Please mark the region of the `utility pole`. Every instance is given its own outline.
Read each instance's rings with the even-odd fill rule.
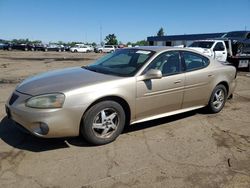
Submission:
[[[100,24],[100,46],[102,43],[102,24]]]

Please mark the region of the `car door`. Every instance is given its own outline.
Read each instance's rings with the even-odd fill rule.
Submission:
[[[225,62],[227,59],[227,51],[224,43],[222,42],[217,42],[214,47],[213,49],[215,57],[216,60]]]
[[[182,60],[185,66],[185,72],[186,70],[185,76],[184,95],[182,107],[183,109],[188,108],[194,107],[203,106],[207,103],[211,93],[212,82],[213,76],[213,72],[210,71],[209,66],[209,59],[199,54],[193,52],[183,51],[181,52],[182,58]]]
[[[143,73],[144,74],[151,69],[158,69],[162,71],[163,77],[160,79],[153,79],[141,81],[137,81],[136,112],[136,117],[137,121],[141,119],[147,118],[151,116],[155,116],[166,113],[172,111],[181,109],[183,97],[184,81],[185,77],[181,70],[180,55],[179,51],[169,51],[161,54],[155,58],[145,70]]]
[[[106,53],[108,52],[109,48],[109,46],[104,46],[103,48],[103,52]]]

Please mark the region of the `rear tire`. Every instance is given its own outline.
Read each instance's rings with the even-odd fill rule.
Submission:
[[[91,107],[84,115],[82,119],[82,122],[80,132],[86,141],[91,144],[96,145],[101,145],[109,143],[113,141],[120,135],[124,128],[126,119],[125,117],[125,113],[123,107],[118,103],[114,101],[104,101],[99,103],[98,103]]]
[[[214,89],[211,95],[209,102],[207,106],[208,111],[211,113],[216,113],[220,112],[223,108],[227,99],[227,91],[224,85],[220,84],[221,85],[217,85]]]

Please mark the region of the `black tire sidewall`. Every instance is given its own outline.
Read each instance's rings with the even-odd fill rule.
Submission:
[[[216,113],[220,112],[223,108],[226,102],[227,98],[227,91],[225,87],[226,86],[219,84],[221,85],[217,85],[214,89],[211,95],[208,106],[207,106],[210,113]],[[222,105],[219,109],[216,109],[213,104],[213,101],[215,93],[220,89],[222,89],[224,91],[225,97],[224,101]]]
[[[120,135],[124,128],[125,124],[125,114],[124,110],[120,104],[114,101],[103,101],[99,103],[98,103],[93,106],[84,114],[82,123],[80,131],[85,140],[89,143],[95,145],[101,145],[109,143],[113,141]],[[117,112],[119,120],[119,125],[118,125],[116,130],[111,137],[107,138],[100,138],[95,135],[92,128],[92,124],[95,117],[101,110],[102,110],[106,108],[112,108]]]

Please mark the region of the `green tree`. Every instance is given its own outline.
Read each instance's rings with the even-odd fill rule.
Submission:
[[[30,43],[29,39],[14,39],[13,38],[12,43],[21,44],[26,44]]]
[[[116,38],[115,34],[110,34],[106,36],[105,40],[107,45],[117,45],[118,43],[117,36]]]
[[[164,29],[161,27],[157,33],[157,36],[164,36]]]
[[[132,44],[131,42],[127,42],[127,46],[129,45],[133,45]]]
[[[148,44],[149,43],[145,40],[140,40],[142,41],[138,41],[133,45],[138,46],[136,45],[141,46],[147,46]]]

